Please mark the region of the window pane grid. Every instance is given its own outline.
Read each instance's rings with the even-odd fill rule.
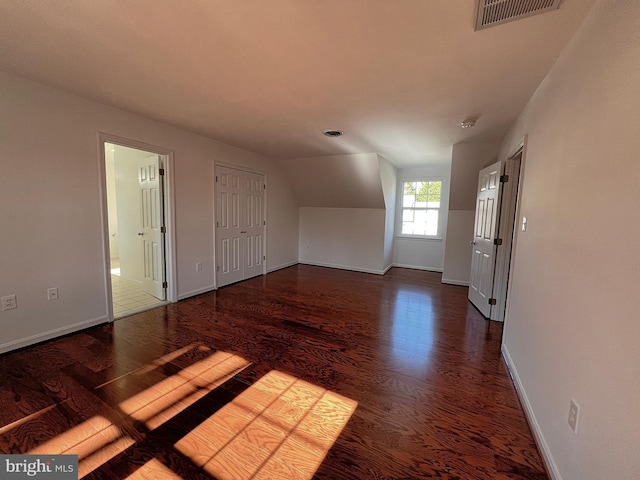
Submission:
[[[420,180],[418,181],[409,181],[403,182],[402,215],[402,226],[401,233],[404,235],[427,236],[438,236],[438,227],[439,209],[441,205],[442,180]]]

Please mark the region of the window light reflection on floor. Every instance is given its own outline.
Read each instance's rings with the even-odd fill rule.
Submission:
[[[145,421],[149,429],[155,428],[191,405],[250,364],[242,358],[225,352],[215,352],[204,359],[188,366],[176,374],[163,380],[121,403],[121,410],[135,419]],[[102,416],[95,416],[44,442],[27,453],[32,454],[78,454],[78,473],[81,478],[123,452],[136,443],[134,439],[126,435],[108,419]],[[192,350],[211,351],[208,347],[195,343],[167,354],[123,376],[95,387],[100,388],[129,375],[143,376]],[[28,418],[39,416],[60,407],[61,404],[49,407]],[[159,467],[154,464],[145,466],[153,471],[158,471]],[[24,422],[15,422],[10,427],[17,427]]]
[[[251,363],[241,357],[225,352],[219,351],[202,360],[194,363],[184,368],[177,373],[164,379],[141,392],[123,401],[119,405],[123,412],[135,419],[144,422],[149,429],[153,430],[179,413],[200,399],[248,366]]]
[[[295,479],[311,479],[324,458],[357,407],[357,402],[279,371],[271,371],[176,443],[175,448],[188,457],[198,466],[219,480],[268,479],[280,478]]]
[[[174,472],[159,461],[153,458],[126,478],[125,480],[181,480],[184,478]]]
[[[60,434],[48,441],[29,451],[28,454],[71,454],[78,455],[78,478],[81,478],[124,451],[136,442],[133,439],[125,435],[107,419],[101,416],[95,416],[90,419]]]
[[[167,364],[192,350],[197,348],[202,351],[210,351],[211,349],[198,343],[193,343],[186,346],[164,355],[134,370],[114,378],[95,387],[97,389],[116,382],[121,379],[131,375],[142,376]]]
[[[357,407],[357,402],[287,374],[272,370],[177,441],[173,447],[193,462],[195,466],[219,480],[268,479],[311,479]],[[248,366],[251,362],[227,352],[217,351],[119,403],[122,412],[143,423],[152,430],[184,410]],[[104,416],[97,415],[61,433],[28,452],[32,454],[77,454],[79,458],[79,478],[83,477],[135,445],[136,441]],[[142,376],[196,349],[202,352],[212,351],[207,347],[196,343],[167,354],[125,375]],[[157,457],[133,471],[128,479],[163,478],[181,478]],[[41,410],[37,415],[46,415],[61,404]],[[119,381],[124,377],[119,377],[95,388]]]

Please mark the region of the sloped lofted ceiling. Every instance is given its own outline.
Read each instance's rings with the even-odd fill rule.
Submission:
[[[474,0],[242,0],[135,0],[22,0],[0,2],[0,69],[278,159],[372,152],[379,152],[397,166],[448,161],[452,144],[501,139],[591,7],[593,0],[564,0],[561,9],[474,33]],[[480,117],[475,128],[461,131],[459,123],[468,116]],[[320,135],[324,129],[343,129],[347,134],[333,140]]]
[[[378,154],[373,153],[369,154],[359,154],[327,156],[282,160],[284,168],[300,207],[364,208],[382,209],[386,207],[382,188]]]

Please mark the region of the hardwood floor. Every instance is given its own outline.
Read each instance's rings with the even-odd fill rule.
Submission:
[[[78,453],[81,477],[95,479],[143,478],[292,479],[547,479],[544,468],[500,353],[502,324],[487,321],[466,301],[466,288],[442,285],[439,274],[395,268],[381,276],[299,265],[172,304],[0,357],[0,453]]]

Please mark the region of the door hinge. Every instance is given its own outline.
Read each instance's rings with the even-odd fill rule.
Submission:
[[[216,221],[216,227],[219,227],[219,221]]]
[[[496,238],[493,243],[495,244],[493,245],[499,246],[503,244],[503,240],[500,238]]]
[[[496,299],[494,298],[489,298],[488,300],[488,304],[491,305],[496,305],[497,303]]]
[[[217,266],[216,269],[217,272],[221,271],[220,270],[220,266]]]
[[[165,280],[162,284],[162,288],[167,288],[168,286],[168,284]]]
[[[266,260],[266,256],[263,256],[263,260]]]
[[[509,175],[501,175],[500,178],[500,182],[503,183],[507,183],[509,180]]]
[[[263,184],[263,189],[266,190],[266,184]]]
[[[216,184],[218,181],[218,177],[216,174],[215,179]]]
[[[167,227],[163,226],[160,228],[160,232],[164,234],[165,232],[166,234],[166,228]]]
[[[266,221],[267,220],[263,221],[263,225],[266,226]]]
[[[160,168],[159,170],[159,174],[160,176],[164,176],[165,174],[165,170],[164,168]]]

